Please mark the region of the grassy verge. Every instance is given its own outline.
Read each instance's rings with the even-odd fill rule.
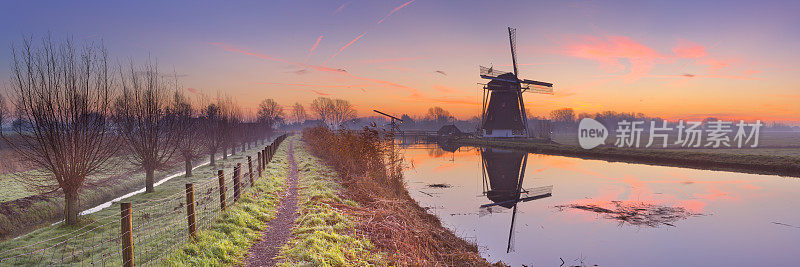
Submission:
[[[702,151],[659,149],[642,149],[607,147],[602,147],[586,150],[576,146],[521,140],[483,139],[465,138],[452,140],[453,143],[464,145],[483,146],[513,149],[527,152],[575,157],[582,158],[669,166],[750,173],[800,177],[800,157],[781,155],[771,155],[720,153],[716,151]]]
[[[436,216],[428,213],[409,196],[402,178],[402,162],[392,141],[379,136],[377,132],[369,130],[358,132],[335,132],[323,127],[304,129],[303,139],[307,144],[307,148],[339,174],[336,180],[342,187],[340,194],[342,198],[354,201],[359,205],[331,205],[346,215],[351,217],[358,234],[366,237],[385,257],[389,265],[441,266],[439,265],[480,266],[490,265],[479,253],[476,245],[460,238],[443,226]]]
[[[383,254],[377,250],[371,242],[364,236],[357,233],[355,217],[346,214],[339,208],[355,209],[359,208],[356,202],[341,198],[337,193],[343,188],[335,181],[338,176],[335,171],[308,153],[301,142],[296,142],[295,151],[295,158],[298,164],[299,178],[299,217],[296,221],[296,227],[292,229],[292,239],[281,248],[281,260],[280,266],[296,266],[301,265],[324,266],[353,266],[388,265]]]
[[[285,183],[288,165],[286,154],[288,145],[282,145],[268,165],[263,178],[256,181],[252,189],[233,206],[220,214],[207,230],[199,231],[196,241],[188,242],[175,252],[166,260],[165,264],[171,266],[206,266],[237,265],[242,263],[250,246],[260,237],[260,233],[267,227],[267,223],[274,218],[281,199],[281,194],[285,189]]]
[[[161,257],[163,252],[186,239],[186,230],[184,184],[189,183],[197,184],[196,190],[199,207],[211,207],[197,210],[197,215],[201,223],[215,214],[215,209],[208,203],[218,203],[218,199],[214,197],[213,187],[216,183],[216,171],[223,168],[227,174],[231,173],[236,163],[246,162],[246,155],[256,155],[257,148],[217,161],[216,166],[203,166],[195,169],[193,177],[176,177],[156,187],[153,193],[135,195],[124,200],[133,204],[134,247],[134,257],[139,262],[144,262]],[[54,265],[71,264],[94,265],[100,264],[121,265],[119,237],[120,233],[120,207],[118,202],[109,207],[90,215],[82,216],[81,225],[71,226],[57,224],[43,227],[24,236],[0,243],[0,266],[13,265]],[[29,254],[13,259],[8,258],[19,254]],[[205,188],[201,184],[209,186]]]
[[[60,194],[55,193],[50,195],[32,195],[0,204],[0,240],[4,240],[24,234],[39,227],[48,225],[63,219],[64,201]],[[144,187],[145,183],[145,174],[141,171],[132,171],[132,166],[122,166],[118,172],[90,179],[101,183],[97,186],[89,187],[81,191],[80,200],[80,209],[86,209],[109,201],[117,197],[134,191]],[[176,159],[171,168],[164,171],[155,171],[156,182],[172,174],[182,172],[184,168],[183,161]],[[4,177],[4,182],[20,183],[9,177]],[[3,176],[16,175],[14,174],[6,174]],[[28,191],[17,192],[23,194]],[[20,186],[15,184],[14,189]]]

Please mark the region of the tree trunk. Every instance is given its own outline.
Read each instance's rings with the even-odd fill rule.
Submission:
[[[227,147],[223,147],[223,156],[222,154],[223,160],[227,159],[228,150]]]
[[[79,205],[79,195],[76,190],[64,190],[65,196],[65,220],[67,225],[76,225],[79,221],[79,212],[80,214]]]
[[[212,152],[209,154],[210,158],[210,166],[215,166],[215,154],[216,153]]]
[[[191,177],[192,175],[192,165],[191,158],[186,158],[185,160],[185,164],[186,172],[185,177]]]
[[[145,168],[146,176],[146,193],[150,193],[154,192],[154,169],[152,168]]]

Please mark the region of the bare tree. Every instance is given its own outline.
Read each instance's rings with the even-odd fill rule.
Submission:
[[[265,134],[269,136],[271,135],[274,127],[278,122],[283,120],[284,114],[283,108],[275,101],[272,99],[264,99],[259,105],[257,116],[257,122],[263,126],[266,132]]]
[[[6,103],[5,98],[1,93],[0,95],[0,131],[2,131],[2,128],[3,124],[5,121],[6,116],[8,116],[8,107]]]
[[[451,117],[451,116],[450,112],[440,107],[436,106],[437,107],[432,107],[428,109],[427,114],[425,117],[427,120],[432,121],[435,123],[446,123]]]
[[[39,171],[17,178],[27,185],[42,192],[62,191],[65,199],[65,220],[68,225],[76,224],[79,219],[79,196],[83,187],[89,184],[86,177],[103,172],[117,150],[117,138],[108,122],[111,109],[111,101],[114,86],[112,74],[109,68],[107,52],[102,45],[86,45],[77,52],[70,38],[56,45],[50,37],[45,37],[40,47],[33,46],[31,38],[24,39],[20,49],[12,45],[11,87],[14,94],[15,111],[21,127],[14,127],[16,134],[13,138],[6,135],[1,136],[20,159]]]
[[[340,126],[344,122],[348,120],[356,118],[357,113],[356,112],[352,105],[349,101],[341,99],[334,99],[333,104],[331,115],[331,123],[336,127]]]
[[[333,110],[333,106],[334,106],[333,102],[330,98],[324,97],[319,97],[311,102],[311,110],[321,119],[324,124],[327,124],[330,117],[330,114]]]
[[[222,126],[220,106],[216,103],[210,103],[205,105],[201,111],[201,116],[200,120],[203,136],[203,144],[205,151],[209,156],[211,166],[215,166],[216,152],[220,150],[222,147],[223,133],[221,132]]]
[[[161,76],[156,65],[150,62],[138,69],[131,63],[127,75],[121,73],[122,93],[115,101],[113,118],[118,131],[125,141],[131,160],[145,170],[146,193],[154,192],[154,170],[163,170],[175,152],[179,138],[175,131],[175,118],[170,112],[170,99],[165,83],[161,80]]]
[[[176,90],[173,99],[171,106],[171,112],[175,120],[175,128],[174,132],[177,136],[177,152],[184,161],[185,167],[186,177],[192,177],[192,161],[200,156],[203,142],[202,141],[201,122],[200,118],[195,117],[196,111],[191,101],[180,91]]]
[[[298,123],[301,123],[306,120],[307,116],[304,106],[298,102],[296,102],[293,106],[291,113],[292,118]]]

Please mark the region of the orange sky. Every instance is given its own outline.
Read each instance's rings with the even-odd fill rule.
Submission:
[[[0,16],[1,42],[19,41],[21,32],[39,35],[48,32],[89,42],[104,41],[114,58],[143,60],[152,55],[164,69],[176,69],[190,93],[213,95],[220,91],[232,96],[245,108],[252,109],[262,100],[270,97],[287,107],[296,102],[307,104],[319,96],[348,99],[356,106],[360,116],[371,116],[372,108],[395,114],[421,115],[431,106],[441,106],[463,119],[479,115],[480,105],[479,64],[511,71],[506,26],[516,27],[520,77],[554,83],[555,95],[525,94],[526,107],[538,116],[545,116],[553,109],[568,107],[579,113],[604,111],[637,112],[674,119],[693,119],[709,117],[788,122],[800,126],[800,80],[797,76],[800,57],[799,3],[731,3],[724,5],[686,1],[651,3],[576,1],[539,2],[507,1],[498,9],[495,3],[484,1],[449,3],[438,1],[352,1],[249,3],[177,2],[127,3],[72,3],[74,12],[60,12],[66,4],[42,6],[24,2],[3,3],[0,10],[17,10]],[[10,54],[0,54],[0,61],[10,63]],[[8,73],[8,64],[0,64],[0,71]]]

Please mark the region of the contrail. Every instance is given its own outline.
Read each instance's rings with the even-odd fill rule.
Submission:
[[[391,15],[399,10],[415,1],[416,0],[411,0],[397,7],[392,10],[386,15],[377,22],[377,24],[380,24],[387,18]]]
[[[310,57],[320,42],[323,37],[323,35],[320,35],[316,41],[315,43],[310,50],[308,55],[305,61],[304,60],[304,64],[307,63],[310,58]]]
[[[347,2],[343,4],[338,7],[333,13],[333,15],[335,15],[343,10],[344,7],[351,3],[352,2]]]
[[[360,35],[347,44],[345,45],[331,57],[322,64],[323,67],[331,60],[333,59],[341,52],[346,48],[351,45],[356,41],[366,34],[366,32],[365,32]]]

